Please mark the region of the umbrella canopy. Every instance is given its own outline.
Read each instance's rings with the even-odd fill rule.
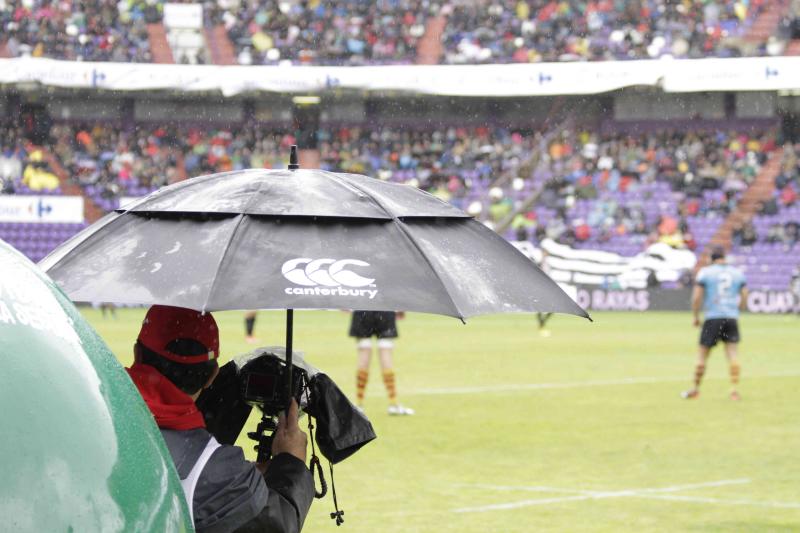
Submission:
[[[52,252],[39,264],[73,300],[133,304],[165,304],[207,311],[238,309],[343,309],[416,311],[462,317],[491,313],[544,311],[589,316],[563,290],[518,250],[489,229],[456,208],[419,189],[358,175],[312,170],[244,170],[199,177],[164,188],[101,219]]]
[[[3,436],[0,440],[0,507],[3,511],[0,530],[20,532],[70,531],[139,532],[175,532],[192,530],[192,522],[175,467],[153,418],[130,378],[102,340],[57,286],[39,271],[27,258],[0,240],[0,358],[4,369],[0,374],[0,402],[4,407]]]

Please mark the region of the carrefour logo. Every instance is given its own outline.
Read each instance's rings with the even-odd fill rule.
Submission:
[[[374,278],[366,277],[351,270],[352,267],[365,268],[371,266],[367,262],[356,259],[343,259],[339,260],[327,258],[320,259],[304,258],[297,258],[286,261],[282,266],[281,271],[284,277],[292,283],[301,287],[285,287],[285,294],[302,295],[351,296],[366,297],[372,300],[377,294],[379,290],[365,287],[375,287]],[[369,273],[362,270],[364,274]]]

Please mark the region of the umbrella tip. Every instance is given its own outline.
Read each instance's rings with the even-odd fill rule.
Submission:
[[[290,156],[288,168],[290,170],[295,170],[300,168],[298,161],[297,145],[291,145],[290,150]]]

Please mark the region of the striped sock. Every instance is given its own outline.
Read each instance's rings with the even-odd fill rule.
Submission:
[[[705,365],[703,364],[699,364],[696,366],[695,373],[695,388],[699,388],[701,382],[705,372]]]
[[[740,365],[737,363],[731,363],[729,370],[731,383],[733,388],[737,386],[739,382],[740,372]]]
[[[363,404],[364,396],[369,374],[368,370],[358,369],[356,377],[356,393],[357,403],[359,406]]]
[[[383,379],[386,389],[389,400],[391,404],[397,404],[396,389],[396,382],[394,370],[389,370],[383,370]]]

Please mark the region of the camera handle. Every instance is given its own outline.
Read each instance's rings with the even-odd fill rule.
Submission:
[[[272,443],[274,435],[277,425],[275,421],[272,417],[262,413],[261,421],[259,423],[255,432],[248,432],[248,437],[258,443],[254,448],[257,452],[257,463],[264,463],[270,459]],[[271,434],[265,434],[268,430]]]

